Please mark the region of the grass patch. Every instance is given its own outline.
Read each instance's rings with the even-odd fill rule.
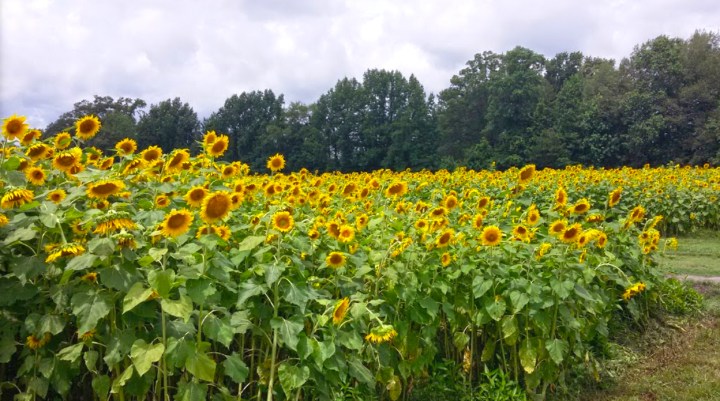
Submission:
[[[672,251],[668,250],[665,255],[659,258],[659,263],[663,268],[667,268],[670,272],[681,275],[716,276],[720,276],[720,233],[713,231],[700,231],[688,237],[678,238],[678,251]]]
[[[618,346],[621,353],[615,362],[626,365],[623,373],[614,381],[610,389],[591,389],[583,393],[580,400],[623,401],[670,400],[674,401],[707,400],[720,400],[720,285],[712,283],[695,283],[694,288],[705,296],[705,313],[699,318],[677,325],[664,321],[657,330],[649,329],[642,336],[630,340],[631,346]],[[666,327],[677,327],[671,330]]]

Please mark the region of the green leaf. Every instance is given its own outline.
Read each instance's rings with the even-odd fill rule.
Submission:
[[[513,316],[504,316],[502,319],[501,326],[503,337],[509,345],[513,345],[518,334],[518,330],[517,319]]]
[[[281,276],[283,271],[285,270],[283,266],[274,264],[269,265],[264,266],[265,273],[265,277],[266,285],[270,288]]]
[[[289,282],[289,287],[284,289],[283,294],[283,299],[290,303],[299,307],[302,313],[304,313],[307,302],[311,299],[311,295],[309,290],[303,283],[303,286],[297,285]]]
[[[113,240],[109,238],[95,238],[88,242],[88,248],[90,253],[97,255],[103,256],[107,256],[112,255],[115,251],[115,244]]]
[[[99,258],[97,256],[89,253],[86,253],[81,255],[77,256],[71,258],[66,267],[66,270],[74,271],[78,271],[87,269],[93,266],[94,262]]]
[[[236,304],[237,308],[242,308],[245,302],[251,297],[265,293],[269,289],[263,285],[259,285],[251,281],[246,282],[242,283],[238,289],[238,300]]]
[[[114,380],[112,384],[111,391],[112,394],[118,394],[123,387],[132,376],[134,371],[132,364],[126,368],[121,375]]]
[[[455,332],[453,338],[453,343],[458,350],[463,350],[465,347],[469,342],[469,337],[466,333],[462,332]]]
[[[402,383],[401,378],[394,374],[391,379],[387,382],[386,387],[388,391],[390,399],[394,401],[398,400],[402,392]]]
[[[80,357],[84,344],[83,342],[76,344],[64,348],[58,352],[57,357],[61,360],[69,361],[71,363],[76,361]]]
[[[235,352],[226,358],[222,365],[225,373],[225,375],[229,376],[235,383],[242,383],[246,381],[249,374],[249,368],[244,362],[241,357],[238,353]]]
[[[187,296],[181,295],[179,300],[170,300],[165,298],[161,299],[161,305],[163,310],[170,315],[181,318],[184,322],[188,321],[193,310],[192,300]]]
[[[160,262],[165,254],[168,252],[168,248],[150,248],[148,251],[148,255],[156,262]]]
[[[216,366],[216,362],[203,352],[196,350],[197,351],[186,359],[185,364],[186,369],[194,376],[201,380],[212,382],[214,381]]]
[[[558,339],[554,339],[547,342],[545,346],[552,360],[558,365],[560,365],[564,358],[564,354],[566,353],[567,349],[567,344],[564,340]]]
[[[38,328],[37,333],[44,333],[49,332],[53,335],[56,335],[63,331],[65,324],[64,320],[61,316],[53,314],[49,314],[41,317]]]
[[[193,382],[180,383],[178,387],[178,400],[183,401],[207,401],[207,392],[208,386],[205,384],[197,383],[193,381]]]
[[[538,356],[537,349],[529,338],[522,342],[519,352],[520,359],[521,365],[526,373],[533,373],[536,367],[537,357]]]
[[[217,293],[212,281],[206,278],[202,278],[200,279],[188,280],[185,284],[187,293],[193,301],[197,304],[204,304],[207,298]]]
[[[218,318],[213,315],[208,315],[205,320],[202,326],[203,331],[207,337],[222,344],[226,347],[229,347],[233,340],[235,333],[232,326],[227,322],[227,318],[223,319]]]
[[[291,365],[287,363],[281,363],[278,368],[278,375],[281,386],[289,400],[293,390],[300,388],[308,379],[310,375],[310,369],[306,366],[299,367]]]
[[[506,304],[504,300],[500,298],[496,299],[489,299],[485,304],[485,309],[493,320],[499,321],[505,312],[506,308]]]
[[[38,376],[30,378],[28,382],[28,390],[31,390],[41,398],[45,398],[48,390],[49,384],[48,380],[42,377],[36,377]]]
[[[28,241],[35,238],[37,233],[34,225],[31,225],[27,227],[21,227],[13,230],[3,242],[3,244],[7,245],[13,243],[17,241]]]
[[[493,284],[493,280],[486,280],[480,275],[474,277],[472,284],[473,295],[476,299],[480,298],[491,288]]]
[[[488,339],[484,345],[481,356],[481,360],[482,362],[486,362],[490,361],[493,357],[495,352],[496,343],[495,339],[491,337],[491,338]]]
[[[263,236],[248,236],[237,246],[236,250],[240,252],[246,251],[250,251],[256,247],[264,242],[266,238]]]
[[[84,353],[84,359],[86,368],[91,372],[97,373],[96,367],[97,361],[99,357],[99,352],[94,350],[89,350]]]
[[[0,338],[0,363],[4,364],[10,362],[11,359],[16,350],[16,347],[14,339],[11,335]]]
[[[151,367],[153,363],[157,362],[161,359],[165,349],[164,345],[162,343],[152,344],[147,344],[143,339],[138,339],[133,344],[131,348],[130,355],[136,370],[140,376],[144,375]]]
[[[298,334],[303,330],[304,326],[301,318],[293,317],[294,320],[289,320],[277,317],[272,319],[270,323],[272,328],[278,331],[282,342],[295,352],[297,350]]]
[[[100,376],[95,376],[92,380],[92,387],[95,393],[101,401],[107,401],[108,397],[108,392],[110,391],[110,387],[111,379],[106,375],[102,375]]]
[[[148,288],[145,288],[141,282],[136,282],[130,289],[126,295],[123,300],[123,314],[131,310],[141,303],[147,301],[151,294],[152,294],[152,290]]]
[[[354,358],[348,361],[349,371],[350,375],[359,381],[366,384],[370,386],[375,386],[375,381],[373,373],[358,359]]]
[[[162,298],[167,298],[170,294],[170,290],[172,289],[172,285],[175,279],[175,275],[174,271],[170,270],[159,271],[153,270],[148,273],[148,282],[151,288],[155,290]]]
[[[250,316],[249,311],[245,310],[241,310],[236,312],[232,315],[230,320],[230,324],[233,328],[235,333],[240,334],[245,334],[250,327],[252,327],[252,323],[250,320]]]
[[[110,312],[112,304],[111,297],[107,294],[97,292],[91,289],[87,292],[78,293],[73,296],[71,300],[71,304],[73,308],[72,313],[78,317],[78,333],[84,333],[89,331],[95,327],[98,321],[106,316]]]
[[[527,294],[518,291],[514,291],[510,293],[510,298],[511,304],[513,308],[513,313],[516,314],[528,303],[530,299]]]

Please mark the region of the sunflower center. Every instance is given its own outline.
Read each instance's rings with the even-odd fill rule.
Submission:
[[[206,213],[210,218],[217,219],[222,217],[226,214],[230,207],[230,201],[224,196],[213,196],[208,202],[206,209]]]
[[[83,121],[80,125],[80,131],[84,133],[88,133],[94,131],[96,126],[95,122],[91,120],[85,120],[87,121]]]
[[[7,125],[7,130],[9,134],[13,135],[17,135],[22,129],[22,123],[18,120],[11,120]]]
[[[186,216],[185,216],[181,214],[177,214],[172,216],[168,219],[167,226],[172,229],[178,229],[184,226],[186,222]]]

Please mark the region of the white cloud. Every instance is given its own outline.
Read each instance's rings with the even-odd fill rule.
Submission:
[[[179,96],[203,117],[218,109],[229,96],[245,91],[271,89],[289,101],[313,102],[343,77],[360,77],[369,68],[397,69],[407,76],[414,73],[429,92],[438,92],[449,84],[449,79],[476,53],[488,50],[503,52],[520,45],[549,56],[561,51],[581,51],[587,55],[619,59],[630,55],[634,46],[662,34],[687,38],[696,29],[720,31],[720,2],[713,0],[617,0],[590,2],[559,0],[554,2],[481,0],[314,0],[215,0],[207,2],[170,0],[107,2],[88,0],[61,1],[43,0],[2,0],[0,12],[0,117],[15,113],[26,114],[33,125],[42,127],[72,107],[72,103],[98,95],[138,97],[152,103]]]

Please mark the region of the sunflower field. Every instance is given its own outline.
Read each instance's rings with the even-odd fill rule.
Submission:
[[[83,117],[73,128],[49,138],[28,127],[23,116],[4,119],[0,174],[0,391],[18,400],[54,399],[117,400],[404,400],[443,361],[453,361],[470,389],[487,367],[504,372],[532,395],[543,397],[566,381],[567,374],[581,370],[597,374],[599,356],[618,316],[640,327],[663,300],[664,272],[653,258],[678,246],[671,236],[701,228],[720,229],[720,169],[707,166],[604,169],[574,167],[538,170],[533,165],[502,171],[379,171],[353,174],[285,172],[283,155],[269,156],[266,173],[250,171],[245,163],[219,161],[228,147],[228,136],[206,132],[197,156],[184,149],[138,148],[132,138],[118,142],[112,155],[82,144],[98,132],[101,122],[93,116]]]

